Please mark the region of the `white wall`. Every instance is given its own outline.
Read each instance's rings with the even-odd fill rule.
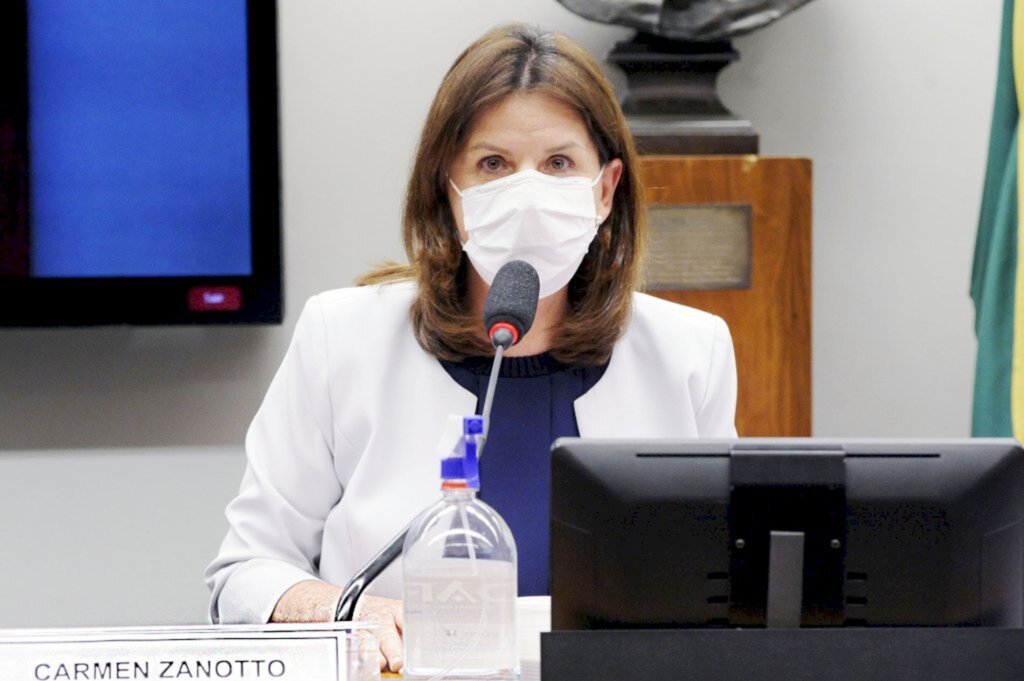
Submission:
[[[484,30],[506,20],[526,20],[567,32],[601,58],[628,32],[582,21],[551,0],[386,2],[332,0],[280,1],[287,319],[282,328],[0,330],[0,604],[0,627],[202,621],[207,597],[199,578],[225,530],[221,511],[241,479],[243,434],[281,355],[302,301],[315,291],[346,284],[376,260],[401,258],[398,230],[401,195],[419,126],[439,79],[457,53]],[[722,75],[721,92],[727,104],[756,123],[765,154],[810,156],[815,162],[814,289],[814,419],[816,435],[967,435],[974,354],[973,313],[966,295],[994,87],[1000,1],[818,0],[775,26],[736,42],[744,58]]]
[[[0,456],[0,538],[3,547],[0,553],[0,627],[88,626],[130,624],[193,623],[204,621],[208,593],[200,577],[224,535],[223,508],[232,488],[236,488],[242,472],[243,455],[240,447],[93,449],[4,452]]]

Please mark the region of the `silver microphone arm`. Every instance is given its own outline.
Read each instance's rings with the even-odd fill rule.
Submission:
[[[402,553],[404,541],[411,526],[411,522],[386,546],[378,553],[358,572],[351,579],[346,586],[336,608],[335,621],[340,622],[352,621],[357,602],[369,584],[377,577]]]

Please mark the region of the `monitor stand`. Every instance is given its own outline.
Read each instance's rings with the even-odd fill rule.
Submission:
[[[770,540],[766,618],[766,627],[771,628],[799,628],[801,624],[803,593],[805,532],[770,531]]]

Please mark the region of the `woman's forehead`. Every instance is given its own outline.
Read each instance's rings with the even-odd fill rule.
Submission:
[[[466,138],[464,150],[469,151],[484,147],[493,147],[497,151],[515,151],[506,147],[527,145],[544,150],[576,146],[596,153],[586,127],[577,111],[567,104],[549,95],[540,92],[512,93],[481,112],[476,118]]]

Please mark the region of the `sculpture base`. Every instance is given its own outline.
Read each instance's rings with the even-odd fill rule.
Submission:
[[[738,155],[757,154],[759,150],[759,137],[750,122],[733,115],[708,116],[658,115],[627,115],[626,119],[637,145],[638,152],[645,155]]]
[[[813,291],[812,276],[812,165],[810,159],[749,156],[647,156],[640,159],[640,172],[649,219],[651,257],[644,275],[649,291],[662,298],[719,315],[728,323],[735,348],[741,398],[736,409],[736,428],[746,436],[810,436],[812,416],[811,328]],[[688,212],[698,207],[703,215]]]
[[[641,153],[656,154],[742,155],[759,153],[759,140],[750,122],[736,116],[723,105],[715,91],[718,72],[740,57],[728,41],[703,43],[674,41],[639,32],[633,40],[617,44],[609,56],[609,61],[622,69],[627,78],[628,88],[621,104]]]

